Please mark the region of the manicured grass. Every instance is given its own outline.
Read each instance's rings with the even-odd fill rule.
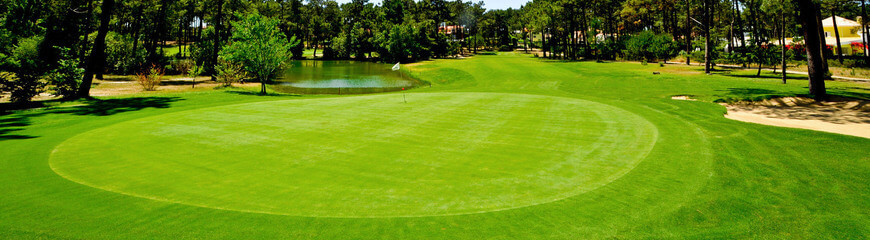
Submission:
[[[794,79],[784,86],[777,78],[751,78],[740,72],[707,77],[696,69],[622,63],[571,63],[539,60],[522,55],[504,54],[459,60],[438,60],[410,66],[409,72],[435,85],[408,92],[406,105],[400,93],[345,97],[254,96],[241,92],[199,92],[125,97],[22,112],[0,117],[0,221],[0,233],[7,238],[74,238],[97,239],[140,238],[323,238],[473,239],[488,238],[819,238],[862,239],[870,235],[870,191],[869,139],[803,130],[782,128],[737,122],[723,118],[724,107],[710,102],[794,95],[806,92],[806,81]],[[830,81],[833,93],[867,98],[866,85]],[[699,102],[670,100],[672,95],[693,95]]]

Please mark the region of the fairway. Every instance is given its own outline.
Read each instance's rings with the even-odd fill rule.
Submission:
[[[655,126],[638,116],[614,107],[582,100],[519,94],[469,93],[410,94],[407,104],[395,95],[242,104],[173,113],[129,121],[90,131],[67,140],[53,151],[50,164],[57,173],[75,182],[115,192],[152,199],[212,208],[285,215],[339,217],[377,217],[463,214],[509,209],[559,200],[602,186],[630,171],[653,147],[656,137]]]
[[[444,59],[403,66],[409,75],[433,84],[407,91],[353,96],[301,96],[285,94],[259,96],[244,89],[213,90],[183,93],[152,93],[74,102],[61,106],[17,112],[0,117],[0,217],[0,239],[635,239],[866,239],[870,234],[870,153],[870,139],[828,133],[744,123],[724,118],[726,108],[713,102],[724,99],[757,99],[806,93],[807,80],[790,79],[787,85],[766,72],[759,78],[724,74],[706,75],[697,67],[628,63],[566,62],[543,60],[516,52],[459,59]],[[861,96],[870,92],[866,85],[832,81],[828,86],[831,94]],[[671,96],[687,95],[699,101],[676,101]]]

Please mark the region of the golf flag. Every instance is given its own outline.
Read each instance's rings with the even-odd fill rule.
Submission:
[[[392,68],[392,71],[396,71],[400,70],[400,63],[395,64]]]

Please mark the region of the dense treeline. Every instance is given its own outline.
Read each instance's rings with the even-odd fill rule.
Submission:
[[[802,43],[801,14],[796,10],[798,0],[534,0],[518,9],[487,10],[482,2],[435,0],[385,0],[379,4],[356,0],[341,4],[332,0],[134,0],[124,1],[104,0],[12,0],[0,2],[0,68],[2,92],[12,92],[12,101],[26,101],[49,85],[54,89],[79,89],[78,95],[65,91],[52,93],[68,97],[87,97],[91,76],[101,80],[103,74],[135,74],[154,66],[165,67],[168,73],[186,74],[192,66],[204,68],[204,74],[217,75],[223,62],[220,51],[232,42],[235,22],[257,15],[276,21],[278,30],[290,42],[299,39],[289,50],[293,59],[315,56],[325,59],[349,59],[390,62],[407,62],[453,56],[483,50],[537,50],[542,57],[574,60],[587,59],[625,59],[651,61],[664,61],[679,56],[687,62],[704,61],[710,69],[715,62],[748,65],[775,65],[778,61],[806,59],[806,48],[799,43],[780,48],[772,45],[790,37]],[[852,19],[865,14],[863,1],[826,0],[812,3],[819,16],[834,14]],[[84,69],[82,80],[70,81],[77,71],[70,65]]]

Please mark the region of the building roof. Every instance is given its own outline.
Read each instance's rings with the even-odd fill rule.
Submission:
[[[836,22],[838,27],[857,27],[861,25],[857,22],[853,20],[848,19],[837,16],[833,16],[822,20],[822,23],[823,27],[832,27],[834,26],[833,21],[834,18],[836,18]]]

